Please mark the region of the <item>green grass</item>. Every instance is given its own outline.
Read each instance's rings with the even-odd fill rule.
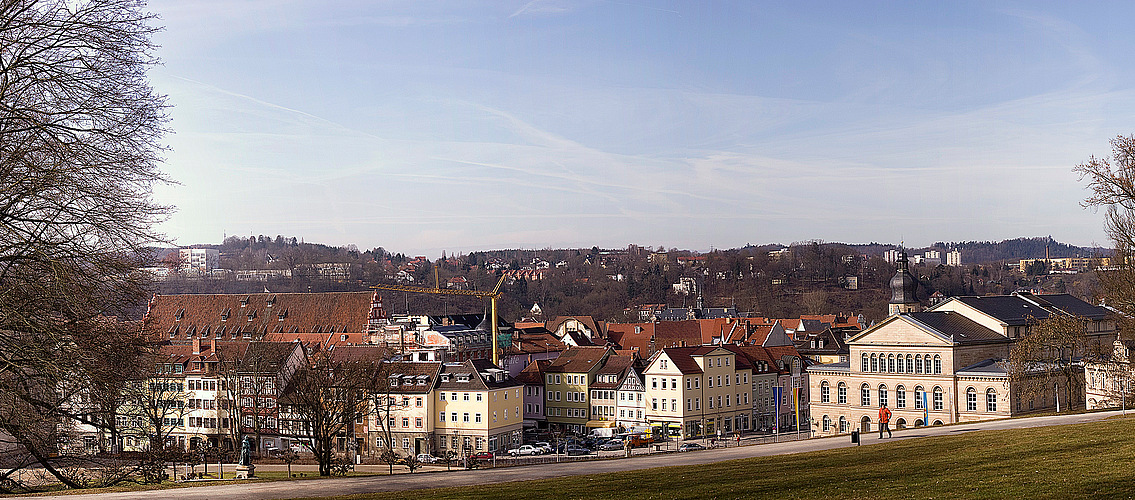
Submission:
[[[343,499],[449,499],[462,498],[530,500],[537,499],[737,499],[760,498],[795,499],[836,498],[847,499],[938,498],[1025,499],[1056,498],[1135,498],[1135,417],[1068,426],[964,433],[959,435],[892,441],[883,444],[802,454],[746,459],[706,465],[674,467],[523,482],[328,498]]]

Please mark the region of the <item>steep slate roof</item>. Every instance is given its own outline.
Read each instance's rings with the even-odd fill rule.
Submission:
[[[480,373],[490,369],[503,371],[485,360],[470,360],[459,363],[444,363],[441,370],[441,376],[437,385],[438,390],[486,390],[513,387],[519,387],[523,385],[514,379],[506,377],[501,381],[488,380]],[[469,382],[458,382],[458,375],[469,375]],[[452,375],[447,382],[444,375]]]
[[[296,343],[284,342],[256,341],[247,343],[241,358],[240,371],[252,373],[274,373],[278,372],[297,347]],[[218,351],[222,349],[221,345],[218,345]]]
[[[583,373],[591,371],[603,358],[609,350],[607,347],[603,347],[584,346],[582,347],[570,347],[562,353],[545,369],[545,372],[556,373]]]
[[[1009,338],[996,331],[983,326],[956,312],[950,311],[931,311],[925,312],[908,313],[906,316],[952,339],[955,344],[967,344],[1009,342]]]
[[[1101,320],[1108,316],[1109,310],[1104,307],[1090,304],[1069,294],[1050,294],[1038,295],[1018,293],[1023,299],[1036,301],[1048,307],[1052,307],[1073,315],[1095,320]]]
[[[1045,319],[1056,313],[1064,313],[1095,320],[1103,319],[1108,316],[1108,311],[1105,307],[1092,305],[1069,294],[1050,294],[1038,295],[1022,292],[1017,292],[1010,295],[992,296],[965,296],[953,298],[978,310],[1010,326],[1027,325],[1029,321]]]
[[[400,384],[390,387],[390,393],[428,393],[432,391],[438,380],[442,365],[440,362],[393,362],[385,365],[383,372],[380,376],[384,376],[388,379],[393,376],[397,376]],[[420,380],[424,384],[418,384]]]
[[[592,383],[590,387],[601,389],[616,389],[620,384],[626,371],[630,369],[634,363],[634,359],[630,356],[610,355],[603,366],[599,370],[596,374],[617,375],[616,382],[609,383],[601,382]]]

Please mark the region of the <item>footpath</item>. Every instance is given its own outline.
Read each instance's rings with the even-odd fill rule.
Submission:
[[[646,469],[658,467],[703,464],[751,457],[790,454],[856,446],[846,434],[841,436],[744,446],[736,446],[681,453],[650,453],[626,459],[577,461],[472,470],[456,469],[447,472],[444,466],[433,466],[418,473],[386,475],[387,466],[364,466],[358,470],[383,475],[294,481],[239,482],[165,490],[50,496],[39,496],[35,499],[76,500],[116,500],[177,498],[181,500],[260,500],[313,497],[465,486]],[[876,434],[862,434],[862,444],[866,446],[891,440],[956,434],[976,431],[1065,425],[1096,421],[1119,415],[1120,410],[1082,414],[1045,416],[970,423],[936,427],[924,427],[895,431],[893,439],[879,440]],[[258,466],[257,470],[286,470],[286,466]]]

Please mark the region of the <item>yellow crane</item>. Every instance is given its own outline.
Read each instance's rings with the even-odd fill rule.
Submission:
[[[500,288],[505,278],[503,274],[490,292],[472,290],[444,289],[440,288],[440,283],[437,279],[435,266],[435,288],[415,286],[381,284],[371,286],[372,289],[395,291],[410,293],[418,293],[471,296],[490,299],[490,313],[492,345],[492,361],[494,365],[499,365],[498,346],[498,316],[497,312],[498,300],[501,295]]]

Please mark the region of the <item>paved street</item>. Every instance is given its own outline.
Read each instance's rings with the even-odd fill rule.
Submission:
[[[455,470],[385,476],[341,478],[306,481],[250,482],[188,488],[173,490],[37,497],[64,500],[96,499],[101,500],[154,499],[176,496],[179,500],[232,499],[281,499],[474,485],[643,469],[666,466],[701,464],[741,458],[806,452],[853,446],[847,436],[829,438],[708,450],[686,453],[675,453],[640,456],[631,459],[605,460],[474,470]],[[1114,411],[1085,414],[1036,417],[895,431],[893,439],[907,439],[926,436],[949,435],[980,430],[1021,428],[1071,424],[1100,420],[1121,413]],[[864,438],[864,447],[890,440],[879,440],[877,434],[866,434]]]

